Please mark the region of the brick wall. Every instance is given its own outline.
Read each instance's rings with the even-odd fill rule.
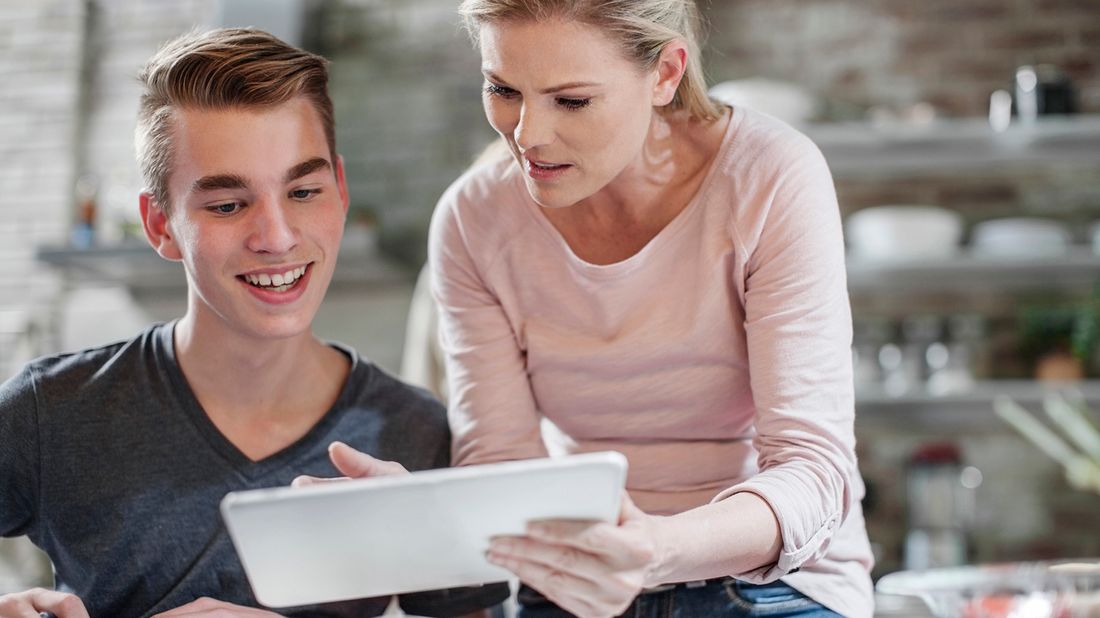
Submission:
[[[98,240],[107,244],[119,241],[124,229],[140,234],[136,197],[143,185],[132,148],[140,89],[136,76],[139,69],[165,41],[195,26],[210,25],[217,16],[218,0],[194,0],[138,2],[114,2],[107,0],[91,2],[91,23],[87,52],[93,60],[87,76],[88,95],[83,114],[86,127],[77,146],[76,156],[81,173],[94,177],[98,188]]]
[[[40,336],[30,353],[46,353],[62,344],[57,338],[60,307],[54,302],[63,287],[54,273],[35,261],[36,247],[68,243],[76,206],[75,189],[78,177],[95,178],[98,207],[98,239],[107,242],[119,239],[123,223],[136,221],[136,194],[141,184],[133,156],[132,139],[138,89],[134,77],[139,66],[164,40],[215,15],[216,0],[121,2],[90,0],[48,0],[32,3],[4,0],[0,2],[0,108],[0,296],[0,311],[21,312]],[[6,358],[0,349],[0,366]]]
[[[346,0],[324,4],[316,16],[317,24],[313,37],[320,52],[332,59],[332,87],[338,127],[338,148],[345,158],[353,207],[380,218],[383,246],[418,265],[423,259],[427,221],[441,193],[469,164],[473,156],[495,136],[481,112],[479,60],[459,24],[452,0]]]
[[[85,10],[83,3],[75,0],[53,0],[29,5],[10,1],[0,3],[0,79],[4,85],[0,90],[0,203],[0,307],[14,305],[14,298],[25,299],[48,292],[51,285],[48,274],[35,266],[33,249],[36,243],[60,241],[66,236],[72,182],[75,174],[75,162],[69,151],[76,133]]]
[[[795,82],[826,98],[833,115],[840,117],[860,116],[869,106],[887,104],[901,107],[924,101],[933,104],[941,114],[949,116],[985,115],[992,91],[1009,87],[1017,65],[1051,63],[1063,68],[1077,84],[1082,111],[1100,112],[1100,3],[1093,0],[763,0],[712,1],[706,4],[711,24],[709,73],[715,81],[758,75]]]

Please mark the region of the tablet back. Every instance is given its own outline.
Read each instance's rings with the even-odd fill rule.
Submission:
[[[221,505],[223,517],[258,601],[275,608],[503,581],[511,574],[488,563],[484,556],[491,536],[523,533],[527,520],[555,518],[612,521],[618,517],[627,464],[620,453],[608,452],[435,470],[299,488],[280,488],[228,493]]]

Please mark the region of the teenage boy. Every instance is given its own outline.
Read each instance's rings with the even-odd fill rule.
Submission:
[[[217,508],[227,491],[287,485],[298,475],[332,476],[328,447],[337,440],[414,470],[448,465],[450,435],[442,406],[423,392],[404,385],[346,347],[319,341],[310,326],[332,277],[349,202],[342,163],[335,151],[332,103],[328,95],[326,61],[254,29],[225,29],[186,35],[167,44],[145,67],[136,143],[147,191],[140,195],[140,210],[147,239],[164,259],[183,262],[189,287],[186,315],[172,323],[152,326],[130,341],[37,360],[0,388],[0,535],[28,535],[54,562],[57,590],[34,590],[0,597],[0,618],[51,612],[59,617],[179,615],[272,615],[257,606]],[[508,594],[505,586],[494,586],[402,595],[402,608],[417,615],[455,615],[497,604]],[[368,616],[382,613],[389,599],[368,599],[286,612],[306,616]]]

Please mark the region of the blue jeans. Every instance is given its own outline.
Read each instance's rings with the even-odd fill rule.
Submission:
[[[831,611],[780,581],[762,585],[749,584],[730,578],[718,578],[694,587],[682,584],[645,593],[637,597],[620,618],[696,618],[719,617],[744,618],[766,617],[771,618],[841,618],[840,614]],[[518,596],[519,610],[517,618],[563,618],[572,616],[529,587],[521,586]]]

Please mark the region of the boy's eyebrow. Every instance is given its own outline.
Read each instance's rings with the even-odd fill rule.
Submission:
[[[284,181],[290,182],[322,169],[332,168],[328,160],[320,157],[315,157],[298,164],[288,170]]]
[[[205,176],[196,180],[191,187],[191,193],[229,189],[241,189],[246,188],[247,184],[243,178],[237,175],[231,174],[222,174],[218,175]]]
[[[200,192],[231,189],[247,189],[247,183],[243,177],[233,174],[219,174],[202,177],[195,181],[191,188],[191,193]],[[290,182],[322,169],[331,167],[329,161],[321,157],[315,157],[291,167],[285,175],[285,182]]]

